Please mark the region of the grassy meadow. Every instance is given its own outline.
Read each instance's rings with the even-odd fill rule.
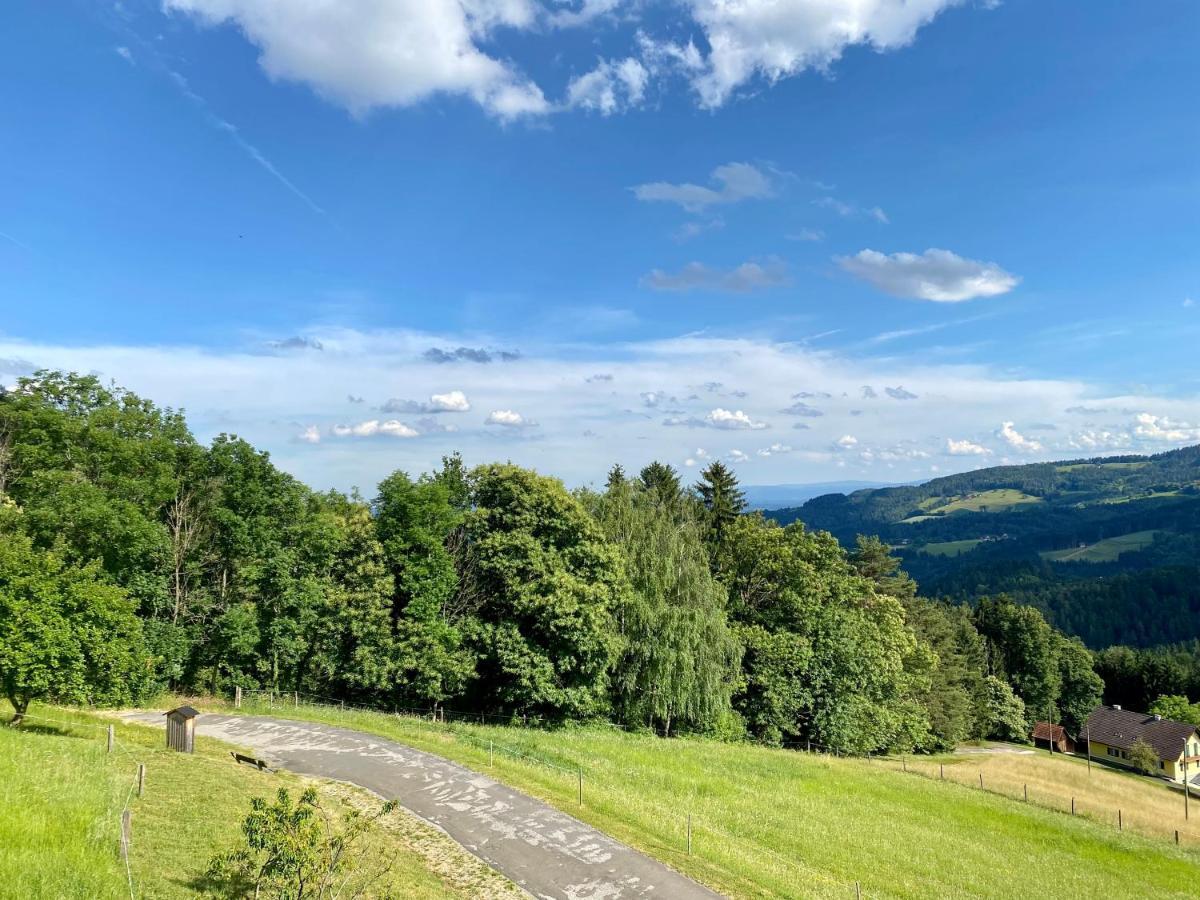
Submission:
[[[1158,531],[1152,530],[1144,530],[1101,540],[1088,545],[1060,550],[1042,552],[1041,556],[1045,559],[1057,562],[1080,562],[1099,563],[1116,561],[1122,553],[1142,549],[1152,544]]]
[[[955,557],[972,550],[981,543],[981,539],[966,539],[962,540],[929,543],[920,547],[919,551],[926,554],[936,556]]]
[[[137,898],[192,898],[206,895],[203,874],[212,855],[236,846],[251,796],[273,797],[280,785],[291,788],[294,797],[310,783],[318,787],[322,805],[336,817],[354,807],[370,812],[380,802],[368,793],[337,784],[262,772],[232,762],[229,746],[207,739],[197,740],[197,753],[190,756],[165,750],[162,730],[116,722],[117,750],[105,752],[105,718],[56,708],[34,707],[31,714],[72,723],[52,723],[30,718],[19,729],[0,724],[0,884],[0,897],[108,900],[131,897],[127,879],[131,876]],[[366,846],[372,866],[391,860],[390,871],[364,895],[418,900],[516,898],[522,895],[509,883],[435,829],[399,810],[381,822]],[[128,797],[132,814],[133,835],[128,876],[118,854],[119,815]],[[146,763],[146,790],[142,798],[129,794],[138,762]],[[0,713],[6,721],[12,710],[0,703]]]
[[[457,760],[543,799],[732,897],[853,897],[856,880],[865,897],[1008,897],[1033,895],[1052,883],[1061,893],[1110,897],[1192,896],[1200,868],[1200,831],[1183,846],[1080,816],[1075,817],[966,786],[966,767],[960,785],[900,772],[900,763],[832,758],[761,747],[696,740],[667,740],[598,727],[546,731],[495,726],[435,724],[414,718],[301,705],[273,710],[274,715],[327,722],[379,734]],[[242,713],[273,712],[265,705],[248,704]],[[687,854],[687,821],[692,817],[693,853]],[[583,806],[578,805],[578,770],[583,769]]]

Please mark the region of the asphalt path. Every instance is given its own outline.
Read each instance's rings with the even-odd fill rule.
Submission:
[[[439,827],[467,849],[535,897],[557,900],[631,900],[635,898],[661,898],[665,900],[712,900],[721,896],[573,817],[482,774],[445,759],[377,736],[324,724],[259,716],[229,716],[205,714],[196,719],[196,733],[250,749],[274,767],[355,784],[388,799],[395,799],[410,812]],[[128,720],[164,726],[162,713],[147,712],[128,715]]]

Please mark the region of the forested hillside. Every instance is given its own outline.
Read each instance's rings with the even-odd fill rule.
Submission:
[[[313,491],[273,465],[269,456],[230,434],[201,446],[189,432],[184,415],[88,377],[41,371],[0,396],[0,686],[20,715],[32,699],[115,704],[132,703],[161,688],[228,693],[235,685],[320,694],[382,708],[453,709],[548,723],[596,720],[669,735],[684,731],[774,743],[805,741],[849,751],[932,750],[975,736],[1023,739],[1035,714],[1077,724],[1100,697],[1101,685],[1084,645],[1053,630],[1036,610],[997,597],[970,608],[921,598],[884,543],[862,539],[848,552],[829,533],[748,513],[733,472],[714,462],[690,488],[670,466],[652,461],[634,477],[614,466],[603,492],[569,491],[556,479],[510,464],[486,463],[470,468],[455,454],[430,474],[394,472],[366,497]]]
[[[1097,648],[1119,643],[1145,647],[1200,638],[1200,447],[1191,447],[1147,457],[1122,457],[989,468],[915,485],[814,498],[802,507],[767,513],[779,522],[803,521],[808,527],[829,530],[849,547],[858,534],[876,534],[894,548],[925,593],[964,602],[999,593],[1040,609],[1052,623]]]

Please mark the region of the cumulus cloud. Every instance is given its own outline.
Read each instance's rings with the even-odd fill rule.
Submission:
[[[190,14],[206,25],[234,24],[260,51],[259,64],[271,79],[305,83],[326,99],[360,116],[377,107],[406,107],[440,94],[465,96],[499,119],[509,119],[548,112],[550,106],[539,87],[508,63],[486,53],[479,45],[500,28],[528,29],[537,23],[537,6],[530,0],[389,0],[339,0],[335,2],[278,2],[274,0],[163,0],[166,10]]]
[[[700,262],[691,262],[676,273],[669,273],[656,269],[642,279],[642,285],[655,290],[685,292],[695,290],[735,293],[744,293],[781,286],[787,283],[786,267],[779,260],[770,260],[765,265],[754,262],[744,263],[732,270],[723,270],[712,268]]]
[[[734,463],[741,463],[749,461],[750,457],[745,453],[739,449],[731,449],[727,455],[727,458]]]
[[[341,424],[334,426],[331,431],[332,435],[340,438],[349,437],[366,438],[378,436],[384,436],[400,438],[411,438],[419,436],[418,431],[395,419],[383,421],[372,419],[351,425]]]
[[[859,442],[855,436],[849,434],[845,434],[838,439],[835,443],[837,447],[848,450],[857,446]]]
[[[567,88],[567,107],[595,111],[605,116],[640,105],[643,101],[650,74],[644,65],[632,56],[619,61],[601,59],[596,67],[589,72],[572,79]]]
[[[1188,423],[1174,420],[1166,416],[1160,416],[1144,412],[1136,415],[1135,419],[1134,434],[1139,437],[1154,441],[1177,442],[1200,440],[1200,426],[1195,426]]]
[[[803,228],[796,231],[785,235],[786,239],[801,242],[818,242],[823,240],[825,236],[824,232],[819,229]]]
[[[1042,444],[1036,440],[1025,437],[1016,430],[1012,421],[1006,421],[1002,423],[998,434],[1008,445],[1021,452],[1038,452],[1044,449]]]
[[[814,205],[831,210],[843,218],[865,217],[872,219],[881,224],[890,224],[890,219],[884,210],[878,206],[866,208],[849,203],[832,196],[822,196],[811,201]]]
[[[745,200],[770,197],[774,192],[770,178],[762,171],[753,165],[742,162],[733,162],[714,168],[711,177],[712,187],[690,183],[652,182],[638,185],[632,188],[636,199],[647,202],[664,202],[673,203],[692,213],[704,212],[710,206],[735,203]]]
[[[838,264],[850,274],[893,296],[937,302],[959,302],[977,298],[997,296],[1009,292],[1019,283],[1019,279],[994,263],[966,259],[946,250],[930,249],[919,255],[910,253],[884,254],[868,248],[853,256],[837,258]]]
[[[769,427],[767,423],[753,420],[749,415],[740,410],[732,411],[717,407],[707,414],[705,421],[714,428],[739,430],[744,429],[757,430],[764,429]]]
[[[298,436],[298,440],[306,443],[315,444],[320,443],[321,439],[320,429],[314,425],[308,425]]]
[[[791,446],[779,443],[773,443],[767,447],[761,448],[756,451],[756,455],[763,458],[768,458],[774,456],[787,454],[793,451]]]
[[[470,410],[471,406],[464,392],[460,390],[453,390],[445,393],[436,393],[431,395],[429,401],[390,399],[380,407],[380,412],[393,413],[435,414],[451,412],[466,412]]]
[[[518,412],[507,409],[492,410],[484,424],[509,428],[523,428],[536,427],[537,423],[527,419]]]
[[[734,92],[758,75],[771,83],[810,69],[827,70],[849,46],[866,45],[879,52],[898,49],[912,43],[918,30],[958,0],[741,0],[735,3],[724,0],[687,0],[694,20],[701,26],[711,50],[691,80],[703,107],[716,107],[724,104]]]
[[[958,440],[948,438],[946,442],[946,451],[949,455],[956,456],[978,456],[991,455],[991,450],[979,444],[966,439]]]

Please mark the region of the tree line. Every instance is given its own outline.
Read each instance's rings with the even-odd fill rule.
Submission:
[[[850,752],[940,749],[970,738],[1026,739],[1032,720],[1048,716],[1077,729],[1104,688],[1082,643],[1053,629],[1036,609],[995,596],[971,608],[922,598],[885,543],[864,537],[849,551],[829,534],[748,514],[734,473],[714,461],[689,488],[669,465],[654,461],[633,475],[614,465],[602,488],[569,491],[560,481],[507,462],[468,467],[456,453],[429,474],[393,472],[369,496],[312,490],[275,466],[267,455],[231,434],[201,446],[181,414],[88,376],[41,371],[0,396],[0,687],[20,714],[33,699],[110,704],[134,703],[162,689],[225,692],[237,686],[315,693],[382,708],[449,709],[546,722],[605,721],[666,735],[689,733],[775,743],[806,742]]]

